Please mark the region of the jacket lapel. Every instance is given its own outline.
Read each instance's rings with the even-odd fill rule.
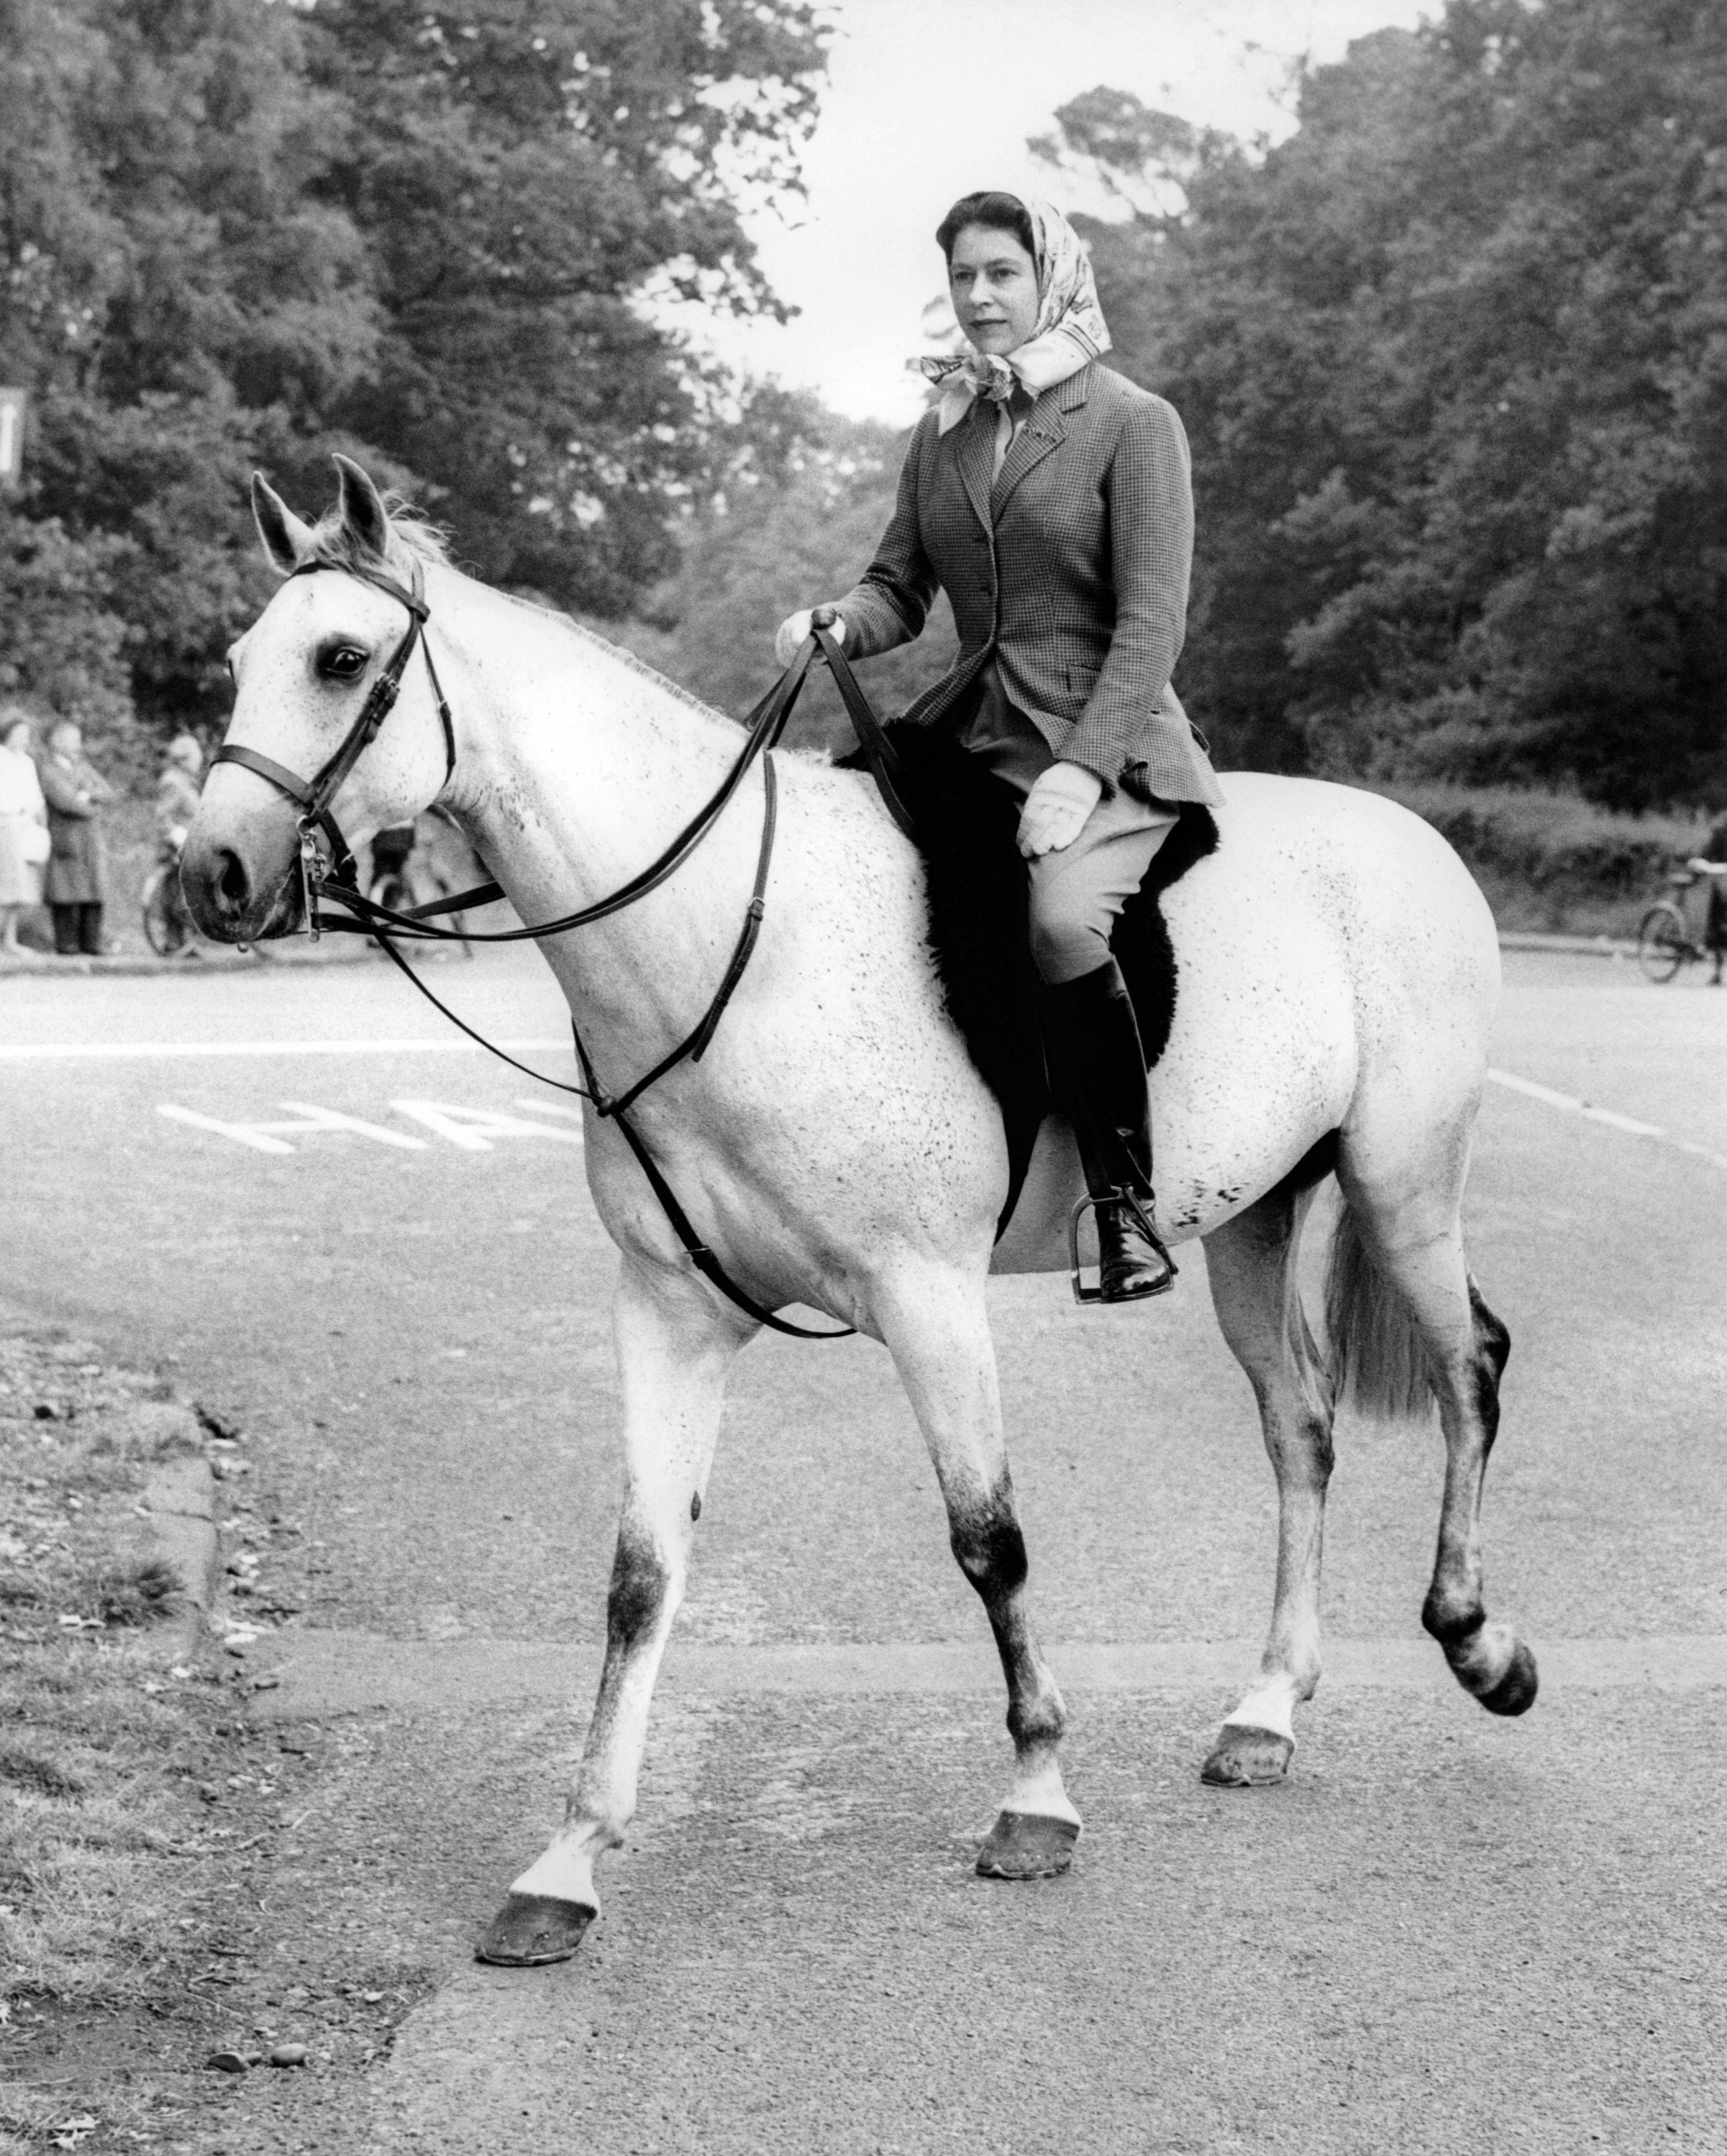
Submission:
[[[996,406],[980,398],[965,419],[951,432],[961,480],[971,506],[985,534],[992,531],[991,492],[996,430]]]
[[[1038,398],[1027,420],[1010,447],[990,497],[991,521],[998,521],[1009,497],[1027,474],[1058,448],[1067,435],[1067,413],[1082,408],[1088,398],[1089,364]]]

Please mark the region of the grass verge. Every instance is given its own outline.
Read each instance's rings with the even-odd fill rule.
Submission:
[[[298,1537],[256,1483],[240,1433],[220,1416],[188,1412],[161,1379],[115,1366],[95,1343],[45,1331],[0,1337],[0,2153],[160,2151],[192,2156],[230,2148],[227,2128],[248,2112],[247,2153],[341,2147],[356,2076],[386,2056],[398,2022],[431,1986],[431,1973],[403,1951],[400,1917],[351,1893],[352,1864],[341,1827],[341,1790],[375,1749],[378,1732],[361,1727],[258,1729],[245,1717],[255,1681],[243,1644],[250,1632],[296,1618],[303,1602],[284,1578]],[[142,1495],[164,1463],[193,1449],[210,1458],[228,1496],[227,1592],[211,1630],[185,1628],[177,1582],[153,1552]],[[208,2065],[221,2050],[257,2058],[280,2043],[304,2048],[305,2070],[264,2075],[269,2091]]]

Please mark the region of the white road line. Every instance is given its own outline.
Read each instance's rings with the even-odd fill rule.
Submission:
[[[515,1137],[543,1137],[582,1146],[583,1134],[556,1126],[523,1119],[489,1111],[410,1099],[392,1100],[392,1109],[416,1121],[462,1151],[489,1152],[496,1139]]]
[[[1622,1114],[1506,1071],[1490,1068],[1486,1075],[1494,1083],[1564,1111],[1576,1113],[1585,1118],[1629,1134],[1646,1137],[1727,1171],[1727,1158],[1697,1142],[1676,1137],[1662,1127]]]
[[[578,1123],[583,1122],[582,1111],[563,1102],[542,1097],[518,1096],[513,1103],[516,1107],[527,1109],[536,1114],[554,1116],[567,1118]]]
[[[479,1044],[455,1036],[413,1040],[235,1041],[55,1044],[0,1044],[0,1061],[89,1060],[92,1061],[143,1060],[198,1058],[435,1054],[479,1054]],[[505,1039],[495,1045],[512,1053],[569,1052],[568,1039]]]

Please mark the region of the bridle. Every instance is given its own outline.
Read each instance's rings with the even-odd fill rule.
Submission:
[[[407,980],[460,1030],[499,1059],[539,1082],[589,1101],[600,1117],[616,1121],[692,1263],[720,1291],[761,1324],[798,1338],[848,1337],[856,1328],[817,1332],[790,1323],[764,1308],[730,1277],[698,1234],[626,1112],[646,1091],[684,1060],[700,1061],[754,952],[764,914],[777,817],[777,786],[772,754],[817,653],[831,671],[884,803],[903,832],[915,836],[912,820],[896,792],[899,759],[831,631],[833,609],[817,609],[810,634],[791,665],[746,718],[746,742],[720,786],[655,860],[605,898],[551,921],[503,931],[451,930],[435,926],[437,917],[487,904],[506,896],[495,880],[404,912],[382,906],[359,891],[357,862],[331,810],[335,797],[387,718],[417,644],[423,654],[443,730],[447,763],[440,793],[455,773],[457,757],[453,720],[425,633],[429,614],[419,561],[410,556],[411,588],[372,567],[312,560],[299,565],[293,576],[330,570],[354,576],[401,602],[409,623],[340,745],[310,781],[244,744],[222,744],[211,763],[233,762],[264,778],[297,805],[304,930],[314,942],[325,932],[372,936]],[[698,1026],[650,1070],[618,1094],[602,1090],[572,1017],[572,1039],[584,1085],[570,1085],[521,1064],[466,1024],[426,986],[397,947],[398,941],[508,942],[544,939],[605,919],[659,887],[695,851],[758,758],[763,767],[764,817],[756,876],[742,929],[720,983]],[[333,901],[342,911],[323,913],[320,901]]]
[[[456,754],[453,718],[423,631],[430,614],[423,597],[423,575],[418,558],[410,555],[411,588],[372,567],[310,560],[290,572],[296,577],[336,568],[386,593],[405,606],[409,624],[367,694],[360,712],[336,751],[310,781],[302,780],[283,765],[243,745],[223,744],[210,761],[236,763],[265,778],[301,807],[299,830],[307,930],[314,941],[320,932],[315,900],[320,891],[357,884],[357,865],[330,806],[360,757],[381,729],[397,699],[404,672],[417,644],[423,649],[443,732],[447,764],[439,792],[454,773]],[[330,875],[325,878],[316,834],[320,829],[330,844]]]

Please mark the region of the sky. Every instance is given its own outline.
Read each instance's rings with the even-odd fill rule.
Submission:
[[[954,198],[981,187],[1041,192],[1063,208],[1099,209],[1030,157],[1026,138],[1048,131],[1057,107],[1099,84],[1134,92],[1145,103],[1246,138],[1285,136],[1294,123],[1285,100],[1289,59],[1305,51],[1317,64],[1341,59],[1350,40],[1391,24],[1411,28],[1438,7],[1411,0],[837,0],[822,11],[837,25],[820,120],[802,157],[807,201],[784,222],[769,212],[753,218],[750,227],[771,286],[801,312],[792,324],[720,325],[696,332],[723,357],[793,385],[812,387],[842,413],[909,424],[923,401],[905,360],[923,348],[922,311],[944,288],[934,228]]]

